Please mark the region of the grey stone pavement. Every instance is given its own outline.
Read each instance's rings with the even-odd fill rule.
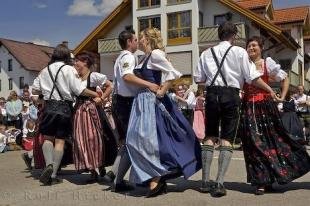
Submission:
[[[270,193],[263,196],[253,196],[254,188],[246,183],[246,173],[244,163],[243,155],[241,151],[235,151],[233,157],[230,167],[227,173],[225,186],[228,190],[228,195],[221,198],[213,198],[208,194],[204,194],[199,192],[201,173],[200,171],[188,180],[181,178],[169,181],[168,186],[168,193],[154,198],[148,199],[143,196],[147,190],[139,186],[135,191],[125,194],[119,194],[105,191],[109,186],[102,183],[86,184],[86,181],[89,176],[88,174],[76,174],[72,164],[62,170],[60,177],[64,178],[64,183],[52,186],[41,186],[40,182],[36,179],[39,175],[41,171],[37,170],[30,172],[25,170],[25,166],[21,156],[22,150],[0,154],[0,206],[11,206],[15,205],[32,206],[46,206],[50,205],[61,206],[98,205],[105,206],[119,205],[130,206],[159,205],[169,206],[172,205],[188,205],[193,206],[197,205],[214,206],[238,206],[242,205],[259,206],[282,206],[286,205],[303,206],[309,205],[310,199],[310,173],[287,185],[282,186],[276,185],[276,193]],[[217,169],[217,160],[212,165],[211,175],[214,179]],[[215,157],[219,154],[216,152]],[[310,153],[310,148],[307,149]]]

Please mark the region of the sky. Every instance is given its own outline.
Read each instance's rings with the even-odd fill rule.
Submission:
[[[63,41],[68,41],[70,49],[73,49],[99,24],[122,0],[0,0],[0,38],[4,38],[27,42],[31,42],[49,46],[55,46]],[[273,0],[274,6],[275,9],[279,8],[303,5],[310,5],[310,0]]]

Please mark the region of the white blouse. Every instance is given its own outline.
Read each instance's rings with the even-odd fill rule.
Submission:
[[[151,56],[147,64],[147,69],[158,70],[162,71],[162,83],[170,80],[174,80],[179,78],[183,75],[180,72],[175,69],[171,63],[167,59],[164,51],[157,49],[156,49],[152,51]],[[140,69],[142,66],[144,62],[143,60],[136,68],[136,69]]]
[[[271,57],[267,57],[265,61],[266,61],[266,64],[268,76],[272,77],[278,82],[282,81],[283,80],[288,76],[286,72],[281,69],[281,65],[276,63]],[[259,71],[262,73],[263,75],[263,71]]]
[[[95,87],[99,86],[101,88],[103,87],[107,80],[107,79],[106,75],[96,72],[92,72],[90,75],[90,87]],[[87,85],[87,80],[83,80],[85,81],[82,81],[82,84],[85,88]]]

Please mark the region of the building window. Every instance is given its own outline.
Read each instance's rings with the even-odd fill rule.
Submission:
[[[13,82],[11,77],[9,80],[9,90],[12,90],[13,88]]]
[[[299,78],[299,84],[302,84],[303,82],[303,74],[302,67],[302,63],[299,59],[298,61],[298,70],[299,74],[298,72]]]
[[[215,15],[214,18],[214,25],[219,25],[227,21],[230,21],[232,18],[232,13],[229,12],[224,14],[219,15]]]
[[[2,66],[2,62],[0,60],[0,72],[1,74]]]
[[[9,59],[8,62],[8,71],[12,71],[13,70],[12,59]]]
[[[139,19],[139,32],[140,32],[147,28],[156,28],[160,30],[161,30],[161,22],[160,17],[146,17],[148,18],[143,18]]]
[[[20,77],[19,80],[20,89],[23,89],[24,87],[24,77]]]
[[[187,3],[191,2],[191,0],[167,0],[167,4],[170,5],[178,4]]]
[[[143,8],[156,6],[160,6],[160,0],[139,0],[139,8]]]
[[[203,27],[203,13],[201,12],[199,12],[199,27]]]
[[[192,39],[191,40],[192,35],[191,26],[191,11],[187,11],[185,12],[181,12],[168,14],[168,44],[171,45],[182,44],[191,43]]]

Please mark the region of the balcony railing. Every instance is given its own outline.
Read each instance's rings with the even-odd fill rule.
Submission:
[[[112,38],[110,39],[99,39],[98,42],[98,53],[112,53],[121,51],[121,47],[120,46],[117,38]]]
[[[210,27],[204,27],[198,28],[198,42],[201,43],[206,43],[215,42],[219,41],[218,34],[218,26],[214,26]],[[244,23],[236,23],[237,28],[238,30],[236,38],[238,40],[245,40],[246,38],[246,27]]]

